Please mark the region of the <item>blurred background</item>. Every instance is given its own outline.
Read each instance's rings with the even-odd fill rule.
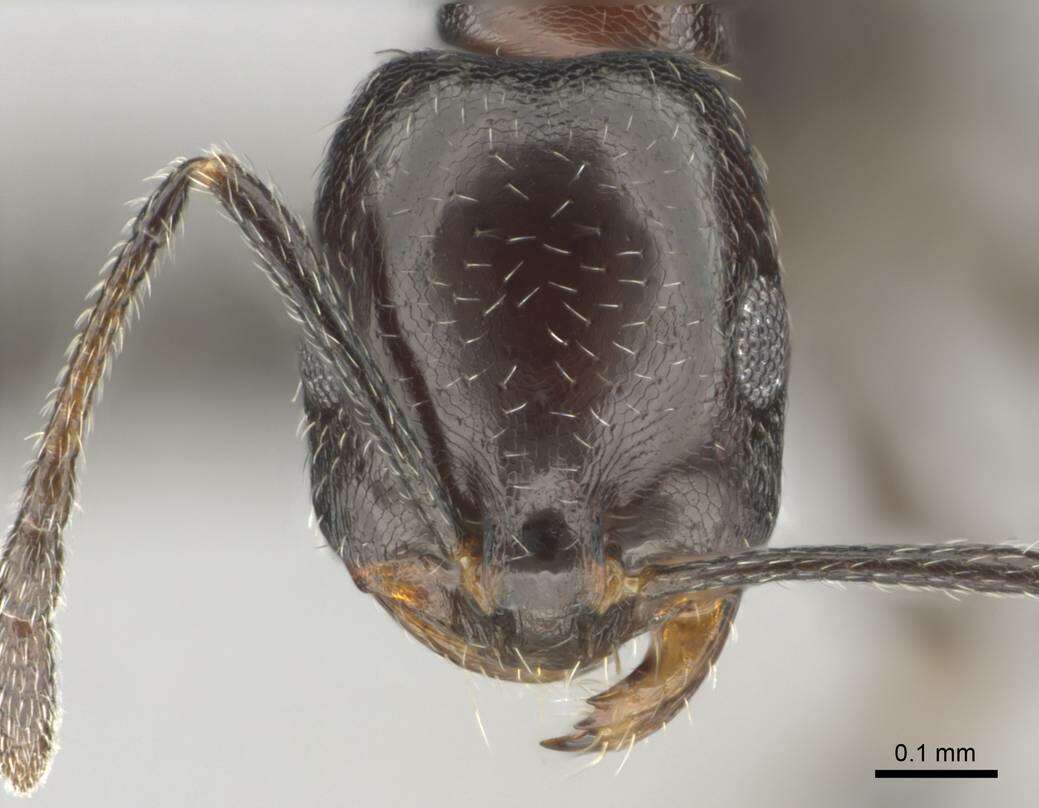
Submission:
[[[63,638],[65,719],[55,769],[35,804],[88,806],[591,805],[961,806],[1030,804],[1034,798],[1039,695],[1039,609],[1031,602],[808,586],[770,587],[748,593],[716,682],[694,698],[691,715],[637,748],[619,776],[620,755],[594,767],[536,746],[581,714],[578,687],[560,704],[561,692],[474,679],[408,640],[351,581],[307,524],[309,504],[294,403],[296,332],[234,231],[205,198],[196,198],[181,237],[107,387],[88,447],[80,512],[71,527]],[[1039,539],[1039,360],[1039,158],[1038,4],[1024,0],[735,0],[731,6],[741,80],[733,87],[771,169],[769,192],[780,219],[795,342],[783,513],[773,543]],[[243,153],[274,178],[295,210],[308,213],[324,145],[353,90],[389,49],[434,45],[433,2],[4,2],[0,6],[0,492],[17,492],[38,416],[86,292],[130,211],[121,204],[153,187],[140,181],[176,157],[219,142]],[[894,765],[895,744],[974,747],[978,766],[1000,768],[997,782],[876,782],[872,769]]]

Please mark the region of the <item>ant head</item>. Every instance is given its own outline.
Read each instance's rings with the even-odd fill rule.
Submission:
[[[415,633],[456,660],[489,655],[509,674],[520,668],[562,671],[610,650],[643,625],[648,611],[625,595],[623,582],[648,564],[764,543],[777,511],[787,361],[786,313],[762,184],[733,105],[711,76],[694,62],[647,54],[605,54],[577,60],[528,62],[427,52],[386,64],[358,97],[333,140],[317,212],[326,254],[353,321],[386,381],[373,408],[359,405],[337,369],[307,354],[302,365],[312,454],[315,507],[323,530],[362,586],[379,596]],[[407,425],[408,445],[372,440],[370,427],[388,405]],[[432,485],[408,488],[417,465]]]

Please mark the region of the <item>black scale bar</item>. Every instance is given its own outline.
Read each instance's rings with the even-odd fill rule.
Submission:
[[[998,779],[998,769],[876,769],[874,775],[876,779],[927,779],[931,778],[944,779]]]

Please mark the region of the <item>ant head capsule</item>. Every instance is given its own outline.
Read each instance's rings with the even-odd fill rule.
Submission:
[[[400,470],[364,437],[368,432],[334,370],[305,355],[304,376],[313,457],[314,503],[325,533],[358,580],[424,641],[462,664],[508,678],[550,678],[595,661],[652,622],[666,605],[641,602],[625,583],[647,566],[702,553],[741,549],[767,542],[777,512],[787,365],[787,328],[774,237],[761,177],[736,108],[705,63],[676,53],[609,51],[558,60],[426,51],[391,61],[370,77],[332,141],[316,211],[322,242],[354,323],[370,343],[374,363],[389,370],[386,397],[398,402],[437,492],[432,501],[402,487]],[[457,42],[477,30],[509,31],[514,20],[544,20],[536,10],[488,12],[454,4],[441,17]],[[660,19],[661,9],[638,7],[604,11],[608,29],[580,28],[586,8],[572,13],[571,41],[608,48],[630,20]],[[710,8],[669,9],[686,23]]]

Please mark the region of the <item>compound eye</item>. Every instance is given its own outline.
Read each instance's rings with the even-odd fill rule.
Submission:
[[[753,406],[760,409],[767,407],[775,400],[786,382],[789,353],[789,328],[785,299],[777,283],[769,278],[759,277],[753,280],[745,293],[739,308],[735,337],[737,383],[741,394]]]
[[[341,401],[343,396],[342,383],[336,381],[336,371],[322,360],[316,353],[303,347],[300,354],[300,375],[306,400],[315,408],[321,410],[337,410],[341,405]]]

